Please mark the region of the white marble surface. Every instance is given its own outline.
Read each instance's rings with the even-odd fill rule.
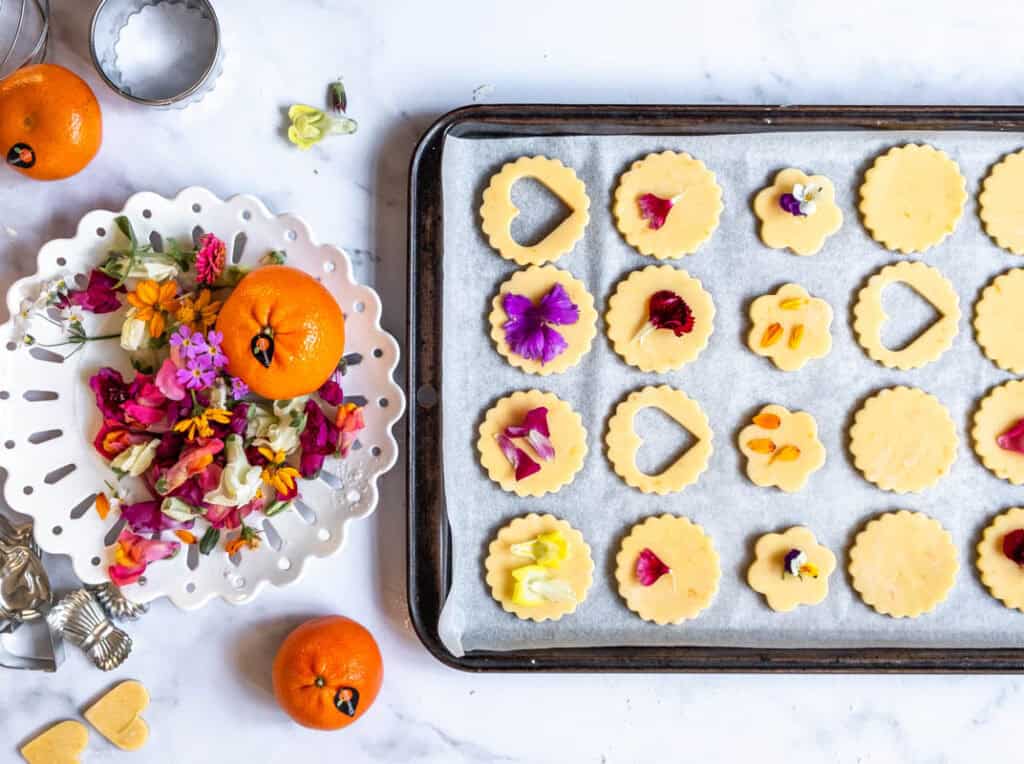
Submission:
[[[320,238],[348,248],[365,278],[374,278],[385,300],[386,327],[403,332],[406,169],[417,135],[439,114],[470,101],[480,85],[489,101],[792,103],[1019,103],[1024,92],[1024,63],[1012,34],[1024,20],[1018,3],[892,2],[657,2],[610,4],[591,2],[343,2],[339,0],[219,0],[228,65],[216,92],[186,112],[152,112],[115,98],[91,72],[86,36],[91,1],[52,0],[55,31],[51,59],[82,72],[97,90],[105,110],[105,142],[100,156],[86,172],[65,182],[39,186],[4,171],[0,180],[0,288],[33,269],[34,251],[50,237],[68,236],[84,211],[116,206],[137,189],[170,194],[189,184],[205,185],[222,195],[245,191],[306,218]],[[338,558],[313,564],[303,582],[238,610],[219,604],[188,614],[160,602],[132,631],[138,646],[126,665],[110,677],[93,669],[75,653],[55,676],[0,672],[0,761],[16,761],[15,747],[34,731],[60,718],[74,718],[90,699],[118,678],[140,678],[152,692],[150,745],[137,760],[149,762],[380,761],[385,762],[796,761],[928,762],[1007,759],[1024,711],[1023,679],[1013,677],[557,676],[474,676],[446,670],[425,652],[409,627],[404,594],[404,480],[399,470],[387,480],[378,514],[353,528],[349,546]],[[342,612],[364,622],[379,638],[387,665],[384,689],[376,707],[353,728],[332,736],[291,725],[269,697],[269,663],[282,635],[308,616]],[[281,139],[282,109],[295,100],[320,102],[326,81],[343,73],[360,132],[300,155]],[[94,735],[85,761],[118,761],[126,757]],[[60,581],[68,567],[56,560]]]

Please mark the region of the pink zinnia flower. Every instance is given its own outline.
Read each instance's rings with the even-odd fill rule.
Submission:
[[[213,234],[209,233],[202,236],[199,241],[200,247],[196,255],[196,265],[197,279],[200,284],[212,284],[220,277],[224,270],[226,259],[226,248],[225,243]]]

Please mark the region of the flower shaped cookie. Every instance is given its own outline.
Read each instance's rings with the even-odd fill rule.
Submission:
[[[836,558],[828,548],[818,543],[813,533],[808,528],[797,526],[780,533],[770,533],[760,537],[755,546],[755,558],[748,570],[747,580],[752,589],[764,595],[769,606],[776,612],[788,612],[800,605],[814,605],[824,600],[828,593],[828,578],[836,567]]]
[[[760,234],[763,242],[770,248],[782,249],[787,247],[797,255],[806,256],[814,255],[821,250],[827,237],[838,231],[843,221],[843,215],[835,201],[835,188],[827,177],[819,175],[809,176],[794,168],[787,168],[777,174],[772,185],[761,190],[754,199],[754,210],[761,223]]]
[[[750,306],[750,317],[753,325],[748,338],[748,347],[758,355],[769,357],[779,369],[786,371],[797,371],[810,359],[824,357],[830,352],[832,345],[830,330],[833,314],[830,305],[823,299],[811,297],[803,287],[791,283],[783,285],[776,293],[758,297]]]
[[[792,412],[781,406],[772,404],[764,407],[739,434],[739,448],[747,458],[747,474],[751,481],[762,487],[776,486],[786,492],[798,492],[806,483],[809,475],[825,464],[826,450],[818,438],[816,420],[806,412]]]

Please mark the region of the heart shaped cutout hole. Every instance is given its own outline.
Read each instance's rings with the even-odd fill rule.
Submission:
[[[543,240],[572,214],[573,210],[544,184],[532,177],[523,177],[516,181],[511,188],[510,195],[512,202],[520,212],[512,220],[510,232],[513,238],[520,246],[529,247],[534,246]]]
[[[681,425],[673,418],[658,408],[646,407],[637,412],[634,419],[634,428],[642,443],[636,455],[636,465],[639,471],[647,475],[659,475],[669,468],[697,443],[698,439],[686,428]]]
[[[883,346],[891,351],[897,352],[907,348],[934,325],[943,318],[943,314],[928,300],[907,283],[895,282],[885,286],[881,296],[883,309],[888,318],[882,326],[881,339]]]

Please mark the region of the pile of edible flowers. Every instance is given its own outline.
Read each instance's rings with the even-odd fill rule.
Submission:
[[[245,271],[227,264],[225,243],[210,232],[200,237],[194,248],[184,249],[169,239],[161,253],[139,243],[127,217],[116,221],[129,246],[115,251],[75,289],[71,278],[46,283],[38,299],[25,302],[17,318],[22,345],[38,344],[30,332],[32,320],[44,320],[64,328],[64,339],[46,347],[71,346],[70,356],[89,341],[118,339],[135,372],[128,380],[114,367],[101,367],[88,380],[103,422],[92,444],[114,473],[96,500],[96,510],[104,520],[114,511],[124,520],[108,575],[118,586],[138,582],[149,564],[175,556],[185,546],[195,544],[203,555],[221,548],[229,555],[260,548],[261,536],[249,518],[259,513],[268,518],[289,510],[300,497],[301,479],[316,479],[329,456],[346,457],[364,425],[361,407],[345,401],[341,383],[344,363],[314,395],[275,401],[257,399],[242,380],[227,373],[229,361],[222,348],[223,337],[215,328],[219,307]],[[85,313],[107,314],[127,306],[119,333],[90,336],[85,329]],[[281,262],[281,255],[272,252],[263,262]]]

